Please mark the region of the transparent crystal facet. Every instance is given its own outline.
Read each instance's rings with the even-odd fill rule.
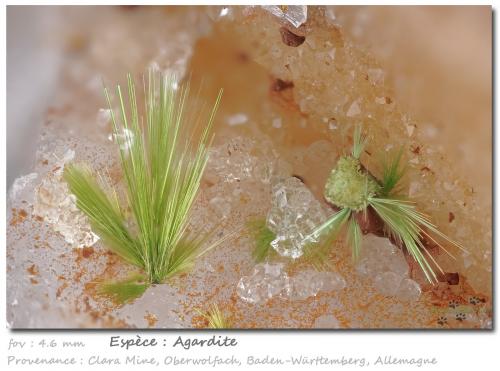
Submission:
[[[308,270],[300,272],[293,277],[289,277],[283,268],[285,266],[281,263],[275,264],[262,263],[255,266],[251,275],[242,277],[238,283],[237,288],[238,296],[245,301],[254,304],[264,303],[268,300],[274,297],[279,297],[291,300],[303,300],[311,296],[315,296],[321,291],[329,292],[343,289],[346,285],[344,278],[336,272],[320,272],[313,270]]]
[[[14,181],[9,191],[9,198],[11,201],[16,200],[27,186],[29,184],[33,182],[38,176],[38,174],[34,172],[18,178]]]
[[[33,210],[33,214],[42,218],[47,222],[52,225],[53,229],[64,237],[65,241],[75,247],[93,246],[100,238],[92,232],[88,219],[76,206],[76,197],[70,193],[67,183],[62,178],[65,164],[73,159],[75,152],[69,149],[58,163],[54,172],[49,172],[42,180],[35,190],[35,198]]]
[[[415,301],[419,298],[421,293],[421,289],[418,283],[408,278],[402,280],[396,293],[396,295],[399,299],[407,301]]]
[[[275,16],[292,24],[296,28],[300,27],[304,23],[307,21],[307,6],[303,5],[285,5],[283,6],[263,6],[263,8]]]
[[[344,278],[337,273],[333,272],[320,272],[313,270],[307,270],[299,273],[291,279],[290,290],[290,298],[293,300],[302,300],[312,296],[316,296],[320,291],[328,292],[344,289],[346,285]]]
[[[276,238],[271,242],[272,247],[282,256],[290,257],[294,259],[302,256],[306,238],[315,228],[323,223],[326,217],[319,203],[303,183],[298,179],[293,176],[275,184],[272,190],[273,194],[272,207],[267,216],[267,226],[276,234]]]
[[[283,270],[283,264],[270,264],[264,263],[255,266],[252,275],[242,277],[237,286],[237,293],[240,298],[245,301],[254,304],[264,303],[271,298],[285,294],[286,295],[289,290],[289,279],[287,274]]]
[[[212,173],[226,182],[238,182],[252,177],[254,168],[257,162],[257,158],[251,155],[250,152],[253,147],[253,143],[240,137],[237,137],[230,140],[226,143],[216,147],[211,148],[209,154],[209,161],[207,167],[207,173]]]

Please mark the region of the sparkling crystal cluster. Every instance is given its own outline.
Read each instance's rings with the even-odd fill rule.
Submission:
[[[272,247],[282,256],[290,257],[295,259],[303,255],[304,246],[311,240],[307,238],[315,228],[323,223],[326,218],[325,214],[320,204],[306,186],[297,177],[290,177],[272,186],[273,197],[272,202],[272,207],[267,217],[267,227],[276,234],[276,238],[271,242]]]
[[[312,296],[316,296],[321,290],[327,292],[343,289],[346,285],[344,278],[337,273],[331,272],[319,272],[311,270],[303,271],[293,277],[289,277],[285,271],[282,263],[271,264],[267,263],[256,264],[251,275],[242,277],[237,286],[237,292],[239,297],[245,301],[254,304],[263,304],[274,297],[278,297],[291,300],[302,300]]]
[[[421,291],[419,284],[408,277],[408,264],[401,250],[392,244],[388,238],[379,237],[371,234],[366,234],[363,239],[363,243],[362,256],[356,267],[358,274],[365,276],[371,279],[374,286],[379,293],[386,296],[395,296],[403,300],[413,301],[419,298]]]
[[[42,218],[48,223],[52,225],[53,229],[64,237],[65,241],[75,247],[93,246],[100,238],[93,233],[87,218],[76,206],[76,199],[74,195],[70,194],[67,184],[62,178],[65,164],[73,159],[75,154],[73,150],[68,150],[63,157],[57,163],[56,170],[47,174],[36,188],[33,214]]]
[[[205,173],[208,178],[214,181],[221,181],[231,183],[239,182],[247,180],[257,180],[265,184],[269,184],[275,180],[281,178],[290,173],[290,165],[278,157],[273,149],[272,143],[265,137],[255,140],[240,136],[236,136],[217,146],[211,148],[207,168]]]
[[[205,174],[205,179],[214,184],[204,191],[211,209],[217,217],[225,219],[233,214],[243,201],[245,209],[252,213],[255,212],[266,204],[259,204],[252,201],[260,198],[261,194],[269,195],[269,185],[286,176],[291,172],[289,164],[276,156],[267,138],[262,138],[259,145],[252,139],[236,136],[219,145],[212,147],[210,151],[210,155]]]
[[[288,296],[290,290],[289,279],[288,275],[283,270],[283,264],[269,264],[265,263],[256,265],[253,272],[250,276],[243,276],[238,283],[237,290],[239,297],[243,300],[253,304],[259,303],[263,303],[272,298],[278,296],[284,297]]]
[[[250,153],[255,144],[250,140],[241,137],[237,137],[231,139],[227,142],[218,146],[211,148],[209,154],[209,160],[207,166],[207,174],[215,175],[224,182],[239,182],[253,177],[253,170],[257,163],[257,158]]]

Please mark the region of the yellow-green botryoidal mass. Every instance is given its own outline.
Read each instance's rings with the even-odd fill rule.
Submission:
[[[345,156],[340,158],[336,166],[331,172],[327,180],[324,193],[327,201],[339,207],[345,208],[349,208],[356,211],[361,211],[367,207],[369,198],[375,196],[380,192],[381,188],[376,179],[367,172],[363,170],[359,160],[350,156]]]

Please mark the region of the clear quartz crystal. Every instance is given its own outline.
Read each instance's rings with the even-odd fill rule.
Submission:
[[[34,215],[41,217],[47,222],[52,225],[53,229],[64,237],[65,241],[75,247],[81,248],[87,246],[93,246],[100,238],[92,232],[88,219],[76,206],[76,197],[70,193],[67,183],[63,179],[63,173],[65,164],[74,158],[74,151],[68,150],[63,157],[57,162],[56,171],[48,173],[42,180],[35,190],[35,199],[33,211]]]
[[[347,285],[344,279],[340,274],[333,272],[320,272],[313,270],[300,271],[296,276],[291,279],[290,299],[295,300],[302,300],[312,296],[316,296],[320,291],[329,292],[343,289]]]
[[[375,288],[383,295],[387,296],[391,296],[395,295],[399,287],[402,280],[400,275],[390,271],[385,271],[387,272],[379,273],[376,277],[375,275],[374,284]]]
[[[35,181],[38,176],[38,174],[34,172],[18,178],[17,177],[13,183],[9,191],[9,200],[13,201],[14,200],[18,199],[18,198],[25,188],[31,183]]]
[[[270,264],[264,263],[255,266],[252,275],[242,277],[239,282],[237,288],[237,292],[240,298],[245,301],[253,304],[264,303],[273,297],[281,295],[284,293],[286,295],[289,290],[289,277],[283,270],[283,264]]]
[[[317,295],[320,291],[329,292],[343,289],[347,285],[344,279],[340,274],[333,272],[320,272],[313,270],[302,271],[293,277],[289,277],[283,268],[285,266],[281,263],[276,264],[262,263],[255,266],[252,275],[242,277],[237,286],[237,292],[239,297],[245,301],[254,304],[261,304],[274,297],[279,297],[291,300],[303,300],[309,297]]]
[[[290,164],[276,156],[272,146],[268,138],[259,138],[258,143],[254,140],[237,136],[220,145],[212,147],[209,152],[209,159],[205,174],[210,181],[217,182],[238,183],[247,180],[257,180],[265,184],[269,184],[276,179],[280,179],[289,175],[291,171]],[[240,116],[237,120],[242,120],[244,116]]]
[[[250,152],[254,146],[253,142],[247,139],[240,137],[235,137],[228,141],[228,142],[210,149],[206,173],[210,174],[210,173],[214,174],[220,179],[227,182],[238,182],[252,177],[254,168],[257,162],[257,158],[251,155]]]
[[[299,27],[307,21],[307,6],[303,5],[286,5],[282,6],[263,6],[263,8],[275,16],[292,24],[295,28]]]
[[[347,285],[346,281],[339,273],[331,272],[318,272],[318,274],[323,280],[323,284],[322,291],[328,292],[333,291],[341,290],[345,288]]]
[[[303,255],[303,249],[308,237],[315,228],[323,223],[326,217],[322,209],[320,204],[306,186],[298,179],[294,177],[290,177],[275,184],[272,190],[273,194],[272,207],[267,217],[267,227],[276,234],[276,238],[271,242],[272,247],[281,255],[295,259]]]
[[[395,296],[402,300],[413,301],[419,298],[421,291],[420,287],[418,283],[408,278],[409,268],[402,251],[392,244],[388,238],[380,237],[370,234],[366,234],[363,239],[363,245],[361,257],[356,266],[356,270],[359,275],[367,277],[371,279],[377,291],[382,294],[388,296]]]
[[[311,296],[316,296],[322,288],[324,284],[323,280],[318,275],[319,272],[306,270],[308,271],[303,271],[296,275],[293,280],[293,284],[291,286],[291,298],[293,299],[300,300],[305,299]]]
[[[389,238],[379,237],[372,234],[368,234],[363,237],[361,258],[355,267],[359,275],[372,276],[388,271],[393,271],[402,277],[406,277],[408,273],[408,265],[402,251],[392,244]]]
[[[409,301],[415,301],[419,298],[421,293],[421,289],[417,282],[408,278],[404,278],[401,282],[396,293],[396,295],[399,299]]]

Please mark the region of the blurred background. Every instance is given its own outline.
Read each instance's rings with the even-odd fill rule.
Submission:
[[[7,181],[8,189],[15,178],[29,172],[33,161],[41,123],[47,107],[51,101],[54,91],[57,86],[62,59],[62,50],[60,42],[53,35],[54,24],[63,23],[58,9],[50,7],[28,6],[7,6],[7,13]]]
[[[338,7],[334,6],[327,9],[328,16],[343,28],[352,41],[375,56],[386,70],[386,75],[395,90],[395,97],[403,107],[420,121],[429,145],[439,147],[461,159],[463,176],[472,179],[483,200],[491,200],[492,124],[492,7],[482,6],[455,6],[451,7],[429,6],[392,6]],[[35,145],[39,135],[39,130],[48,106],[54,99],[62,69],[69,63],[76,65],[84,55],[75,54],[73,50],[98,22],[109,27],[124,27],[123,17],[137,25],[152,18],[161,25],[161,10],[157,8],[131,10],[88,7],[82,8],[70,7],[7,6],[7,183],[9,187],[15,178],[29,172],[34,158]],[[128,52],[117,48],[121,54],[113,57],[114,50],[110,50],[106,56],[115,61]],[[134,32],[125,32],[122,28],[120,37],[136,37]],[[200,28],[200,21],[193,18],[193,24]],[[96,77],[106,72],[94,71]]]

